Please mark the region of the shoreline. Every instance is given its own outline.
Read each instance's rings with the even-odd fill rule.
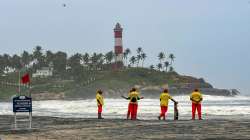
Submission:
[[[63,98],[53,99],[47,98],[41,99],[37,99],[33,97],[32,96],[32,101],[58,101],[56,100],[63,101],[72,101],[87,100],[94,100],[95,98],[96,97],[91,98],[93,97],[85,98]],[[203,94],[203,96],[207,96],[220,97],[230,98],[231,97],[239,97],[243,96],[245,97],[249,97],[249,95],[240,94],[238,95],[217,95]],[[191,95],[189,94],[177,94],[179,95],[174,94],[170,96],[173,96],[171,97],[185,96],[189,97]],[[157,99],[159,98],[158,95],[153,97],[151,96],[148,97],[147,95],[143,97],[146,99]],[[115,96],[117,97],[105,97],[105,99],[123,99],[119,96]],[[2,99],[0,102],[0,103],[3,102],[12,102],[12,98],[8,99],[9,100],[5,99]]]
[[[16,139],[23,140],[31,140],[35,139],[40,140],[51,139],[66,140],[73,139],[71,140],[88,139],[98,139],[102,140],[115,139],[166,139],[166,138],[173,139],[250,139],[250,119],[241,119],[240,115],[233,118],[225,118],[222,116],[219,118],[199,120],[180,120],[176,121],[172,120],[163,121],[155,120],[138,120],[134,121],[122,119],[106,119],[100,120],[93,118],[69,118],[47,117],[37,116],[33,117],[33,129],[14,130],[10,127],[13,122],[13,116],[0,116],[0,137],[3,140],[12,140]]]

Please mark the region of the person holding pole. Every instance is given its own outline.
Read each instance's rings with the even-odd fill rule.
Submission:
[[[169,93],[168,89],[164,89],[160,96],[160,102],[161,112],[159,116],[158,117],[158,118],[160,121],[162,117],[164,121],[166,118],[166,114],[168,110],[168,103],[170,98],[177,106],[178,102],[173,99],[169,94]]]
[[[104,104],[104,99],[102,95],[103,91],[102,93],[102,90],[97,90],[96,97],[97,104],[98,108],[98,119],[105,119],[103,118],[102,117],[102,108]]]
[[[196,89],[191,93],[190,98],[191,102],[192,100],[192,120],[195,120],[195,113],[197,109],[198,113],[199,120],[202,120],[201,113],[201,103],[203,99],[202,94],[198,91],[200,90]]]

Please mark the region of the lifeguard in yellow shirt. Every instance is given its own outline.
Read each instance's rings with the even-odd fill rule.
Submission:
[[[131,101],[129,102],[128,111],[127,118],[128,120],[131,113],[131,120],[136,120],[137,118],[138,101],[139,100],[144,98],[145,97],[141,97],[140,98],[139,93],[136,89],[137,88],[132,88],[130,91],[129,95],[127,96],[129,97],[121,96],[122,97],[126,99]]]
[[[166,116],[165,118],[168,108],[169,99],[173,101],[173,102],[177,104],[178,102],[173,99],[169,94],[169,93],[168,89],[164,89],[163,92],[162,94],[161,92],[160,98],[160,102],[161,112],[159,117],[158,115],[158,118],[160,121],[162,116],[164,121],[166,118]]]
[[[104,104],[104,99],[102,95],[102,91],[100,90],[98,90],[96,94],[96,98],[98,109],[98,119],[103,119],[102,116],[102,108]]]
[[[202,94],[198,91],[200,90],[196,89],[191,93],[190,98],[191,102],[192,100],[192,117],[193,121],[195,118],[195,114],[197,108],[199,120],[202,120],[201,113],[201,103],[203,99]]]

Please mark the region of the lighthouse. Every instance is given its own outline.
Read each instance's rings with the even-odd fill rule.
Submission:
[[[115,37],[114,43],[115,47],[114,45],[115,59],[115,64],[116,66],[114,67],[118,68],[121,68],[123,65],[123,52],[122,37],[122,33],[123,29],[122,29],[120,24],[118,23],[117,23],[114,29],[114,39]]]

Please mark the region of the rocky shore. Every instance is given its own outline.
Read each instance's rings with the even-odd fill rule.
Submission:
[[[92,119],[63,118],[45,117],[33,117],[33,129],[13,130],[11,125],[13,122],[13,118],[10,116],[0,116],[0,136],[1,140],[70,140],[92,140],[97,139],[101,140],[120,139],[124,140],[133,139],[202,139],[250,139],[250,119],[233,119],[220,117],[223,119],[211,119],[198,121],[186,120],[173,121],[171,120],[166,121],[150,120],[140,120],[136,121],[117,119],[106,119],[102,120]]]

